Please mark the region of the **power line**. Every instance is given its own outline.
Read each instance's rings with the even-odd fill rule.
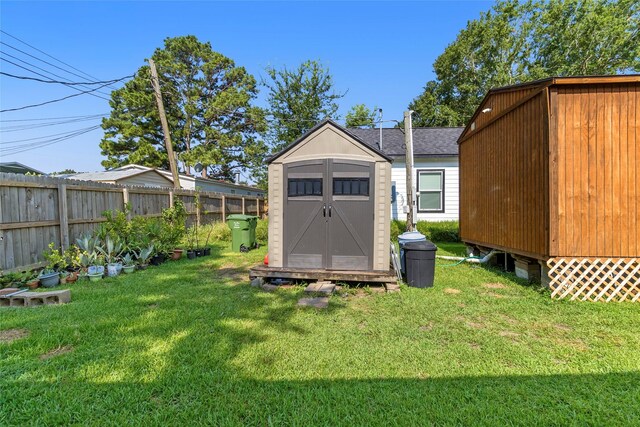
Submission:
[[[59,120],[79,118],[84,118],[96,116],[105,116],[110,113],[100,113],[102,114],[90,115],[69,116],[55,117],[38,118],[26,119],[10,119],[8,120],[0,119],[0,122],[17,122],[36,121],[55,120]]]
[[[22,139],[9,141],[0,141],[0,145],[7,145],[20,143],[37,140],[44,139],[61,136],[76,132],[77,130],[78,129],[70,131],[69,131],[48,135],[36,137]],[[95,126],[90,126],[93,127]],[[84,128],[87,129],[89,128]],[[8,149],[10,148],[5,148]]]
[[[101,126],[95,126],[93,127],[84,129],[78,131],[73,134],[53,139],[49,141],[43,141],[38,143],[30,144],[29,146],[19,147],[12,147],[6,150],[0,149],[3,155],[12,155],[40,148],[58,143],[92,131],[97,129]]]
[[[0,110],[0,113],[6,112],[17,111],[49,104],[62,101],[70,98],[94,92],[106,86],[106,84],[100,86],[97,88],[91,90],[79,92],[79,93],[71,95],[61,98],[52,100],[37,104],[33,104],[21,107],[9,109]]]
[[[37,66],[29,63],[16,57],[6,53],[7,52],[0,52],[0,54],[9,56],[23,63],[31,66],[41,70],[54,76],[64,79],[64,77]],[[30,72],[37,75],[42,76],[40,77],[50,78],[50,76],[39,73],[28,68],[15,63],[5,58],[0,57],[0,60],[7,62],[13,65]],[[92,95],[103,99],[108,100],[108,98],[105,98],[96,94]],[[75,90],[81,91],[81,89],[76,88],[72,86],[68,86]],[[98,92],[108,96],[111,94],[103,92]]]
[[[109,83],[114,83],[119,79],[114,79],[106,81],[86,82],[67,82],[52,80],[46,80],[25,76],[14,75],[12,74],[0,71],[0,75],[4,75],[10,77],[18,79],[26,80],[30,80],[44,83],[55,84],[63,84],[68,86],[71,85],[91,85]],[[124,78],[129,78],[134,77],[131,75]]]
[[[8,33],[5,31],[0,29],[0,32],[14,39],[35,50],[60,63],[76,71],[77,71],[85,76],[94,80],[98,80],[98,78],[87,73],[59,59],[35,47],[21,39]],[[116,88],[108,86],[115,90]],[[67,71],[70,74],[74,74],[68,71]]]
[[[82,118],[71,119],[59,121],[47,122],[43,123],[29,124],[13,125],[0,128],[0,133],[6,133],[15,132],[40,128],[47,127],[56,126],[64,124],[74,123],[78,122],[87,121],[99,120],[107,115],[95,115]]]

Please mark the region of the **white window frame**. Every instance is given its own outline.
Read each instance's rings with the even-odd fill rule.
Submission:
[[[418,213],[445,213],[445,169],[418,169],[416,175],[416,207]],[[420,190],[420,175],[423,173],[439,173],[441,178],[440,190]],[[423,193],[440,193],[441,196],[440,201],[441,201],[439,209],[420,209],[420,195]]]

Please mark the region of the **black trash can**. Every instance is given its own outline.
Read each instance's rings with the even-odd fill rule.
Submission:
[[[408,243],[404,244],[406,268],[406,281],[409,286],[423,288],[428,287],[432,287],[434,282],[435,264],[435,256],[437,249],[436,245],[428,240]]]

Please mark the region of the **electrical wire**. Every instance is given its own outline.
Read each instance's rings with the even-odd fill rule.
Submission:
[[[0,54],[9,56],[21,62],[36,68],[45,72],[49,73],[54,76],[60,78],[64,78],[64,77],[29,63],[9,54],[5,52],[0,52]],[[0,60],[7,62],[15,66],[30,72],[41,77],[50,78],[50,76],[43,74],[39,73],[28,68],[15,63],[5,58],[0,57]],[[97,94],[93,94],[93,96],[98,97],[102,99],[109,100],[109,99],[101,96]],[[81,91],[82,90],[71,85],[70,87],[75,90]],[[105,92],[97,92],[105,95],[110,96],[110,94]]]
[[[10,77],[18,79],[26,80],[30,80],[44,83],[55,84],[61,84],[69,86],[70,85],[91,85],[109,83],[115,83],[121,79],[114,79],[106,81],[88,82],[68,82],[52,80],[46,80],[25,76],[14,75],[12,74],[0,71],[0,75],[4,75]],[[130,78],[134,76],[131,75],[124,78]]]
[[[87,133],[100,128],[100,125],[91,127],[79,130],[71,134],[52,139],[47,141],[43,141],[36,143],[28,144],[24,146],[18,147],[12,147],[4,150],[0,147],[0,153],[3,155],[12,155],[17,154],[55,144]]]
[[[0,141],[0,145],[9,145],[21,143],[30,141],[34,141],[42,139],[45,139],[58,136],[65,135],[76,132],[78,130],[75,130],[71,131],[67,131],[59,133],[48,135],[36,137],[20,139],[16,140],[6,141]],[[92,126],[90,127],[94,127],[96,126]],[[1,147],[0,150],[2,149]]]
[[[101,116],[106,116],[110,113],[100,113],[102,114],[90,115],[69,116],[53,117],[40,118],[22,119],[9,119],[5,120],[0,118],[0,122],[19,122],[36,121],[55,120],[59,120],[79,118],[83,118],[96,116],[100,115]]]
[[[107,115],[94,115],[92,116],[88,116],[83,118],[79,118],[59,121],[33,124],[29,124],[15,125],[0,128],[0,133],[8,133],[21,131],[54,126],[65,124],[87,121],[99,120]]]
[[[76,94],[70,95],[65,97],[52,100],[44,102],[37,104],[33,104],[21,107],[9,109],[0,110],[0,113],[6,112],[17,111],[49,104],[62,101],[67,99],[96,91],[108,85],[106,84],[94,89],[86,91],[82,91]]]
[[[42,50],[35,47],[21,39],[17,37],[12,35],[5,31],[0,29],[0,33],[2,33],[37,51],[54,60],[78,72],[91,79],[96,80],[100,80],[95,77],[57,58],[47,53]],[[65,72],[72,74],[78,76],[78,75],[68,71]],[[112,86],[108,86],[113,89],[117,89]],[[81,76],[80,76],[82,78],[86,78]]]

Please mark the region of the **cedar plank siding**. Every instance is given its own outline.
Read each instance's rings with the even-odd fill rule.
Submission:
[[[616,76],[612,77],[555,78],[537,83],[490,91],[474,116],[475,130],[469,125],[460,138],[460,233],[463,241],[542,260],[552,257],[617,258],[639,257],[640,226],[638,222],[640,198],[640,174],[636,171],[640,164],[640,127],[638,113],[640,105],[640,76]],[[493,108],[489,114],[479,113],[485,107]]]
[[[640,88],[639,84],[615,85],[597,85],[559,86],[556,90],[557,96],[552,96],[552,110],[557,110],[557,114],[552,119],[551,126],[557,129],[557,171],[558,175],[557,202],[550,214],[557,219],[557,241],[550,256],[609,257],[637,257],[639,250],[640,230],[637,223],[639,198],[640,175],[636,170],[640,160],[637,144],[640,139],[640,129],[637,112],[640,107]]]
[[[499,248],[508,248],[514,252],[530,256],[548,253],[547,231],[549,224],[548,216],[544,214],[548,201],[548,174],[546,124],[544,116],[546,100],[545,92],[538,90],[537,95],[483,128],[477,124],[476,132],[460,144],[460,185],[461,200],[465,207],[460,214],[460,230],[463,241]],[[517,94],[512,97],[500,96],[506,102],[517,102],[532,92],[528,91],[525,95]],[[486,105],[493,105],[493,99],[488,99]],[[499,111],[505,111],[507,107],[501,107]]]

